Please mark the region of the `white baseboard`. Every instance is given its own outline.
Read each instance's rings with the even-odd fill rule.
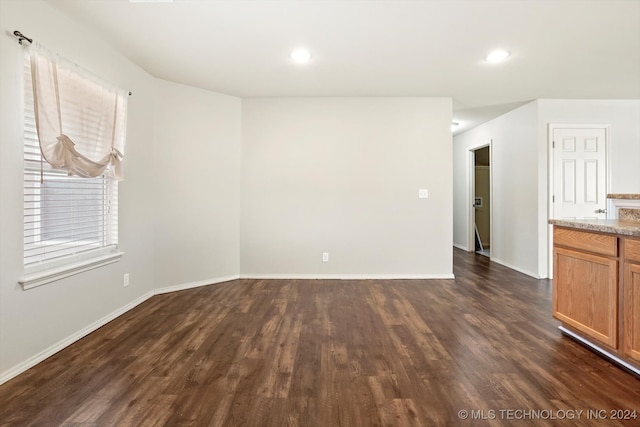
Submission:
[[[268,279],[291,280],[404,280],[421,280],[444,279],[454,279],[454,274],[242,274],[239,278],[246,279]]]
[[[151,291],[89,325],[77,332],[62,340],[1,374],[0,375],[0,385],[6,382],[39,363],[82,338],[89,334],[142,303],[154,295],[154,291]]]
[[[371,280],[420,279],[454,279],[454,274],[393,274],[371,275],[341,275],[311,274],[243,274],[241,275],[233,275],[160,288],[150,291],[111,313],[35,355],[0,374],[0,385],[8,381],[101,327],[142,303],[155,295],[163,294],[245,278],[252,279],[304,279],[308,280],[317,279],[358,280]]]
[[[519,272],[523,274],[527,275],[536,279],[541,279],[541,277],[536,274],[530,272],[520,268],[512,265],[506,262],[494,257],[490,257],[491,261],[495,262],[511,269]]]
[[[8,381],[53,355],[63,349],[122,315],[155,295],[193,288],[238,279],[239,275],[230,276],[172,286],[156,289],[147,293],[109,314],[46,349],[0,374],[0,385]]]
[[[467,251],[469,251],[466,245],[459,244],[455,243],[453,243],[453,247],[455,247],[462,250]]]
[[[212,279],[193,282],[188,283],[184,284],[165,287],[156,289],[153,293],[156,295],[174,292],[204,286],[225,282],[239,279],[240,277],[238,274],[229,276]]]

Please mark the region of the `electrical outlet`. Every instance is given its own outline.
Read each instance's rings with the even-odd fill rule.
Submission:
[[[329,254],[328,252],[324,252],[322,255],[322,262],[329,262]]]
[[[418,198],[424,199],[428,198],[428,189],[419,189],[418,192]]]
[[[129,285],[130,280],[129,273],[125,273],[127,274],[124,274],[123,285],[124,287],[128,287]]]

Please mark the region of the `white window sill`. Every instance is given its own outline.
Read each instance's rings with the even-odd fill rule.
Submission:
[[[36,287],[78,274],[86,271],[117,262],[118,262],[125,252],[113,252],[107,254],[87,259],[55,268],[45,270],[29,274],[25,274],[18,282],[24,290],[27,290]]]

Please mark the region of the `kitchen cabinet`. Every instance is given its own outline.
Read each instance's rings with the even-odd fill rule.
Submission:
[[[640,376],[640,209],[621,210],[622,216],[604,220],[591,220],[553,219],[548,222],[553,225],[553,257],[554,267],[553,290],[553,316],[562,322],[560,331]],[[627,200],[640,201],[640,194],[620,195],[608,195]]]
[[[618,349],[618,315],[619,279],[618,238],[611,235],[581,231],[563,228],[554,228],[554,267],[553,312],[554,317],[586,336],[612,349]]]
[[[623,351],[624,355],[637,361],[640,362],[640,239],[625,238],[623,248],[624,263],[623,272]]]

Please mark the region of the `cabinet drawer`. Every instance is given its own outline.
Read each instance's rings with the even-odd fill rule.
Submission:
[[[633,261],[640,262],[640,239],[625,238],[624,248],[625,252],[624,253],[625,259]]]
[[[554,227],[554,244],[558,245],[582,250],[607,256],[618,257],[618,252],[617,237],[610,235],[594,233]]]

